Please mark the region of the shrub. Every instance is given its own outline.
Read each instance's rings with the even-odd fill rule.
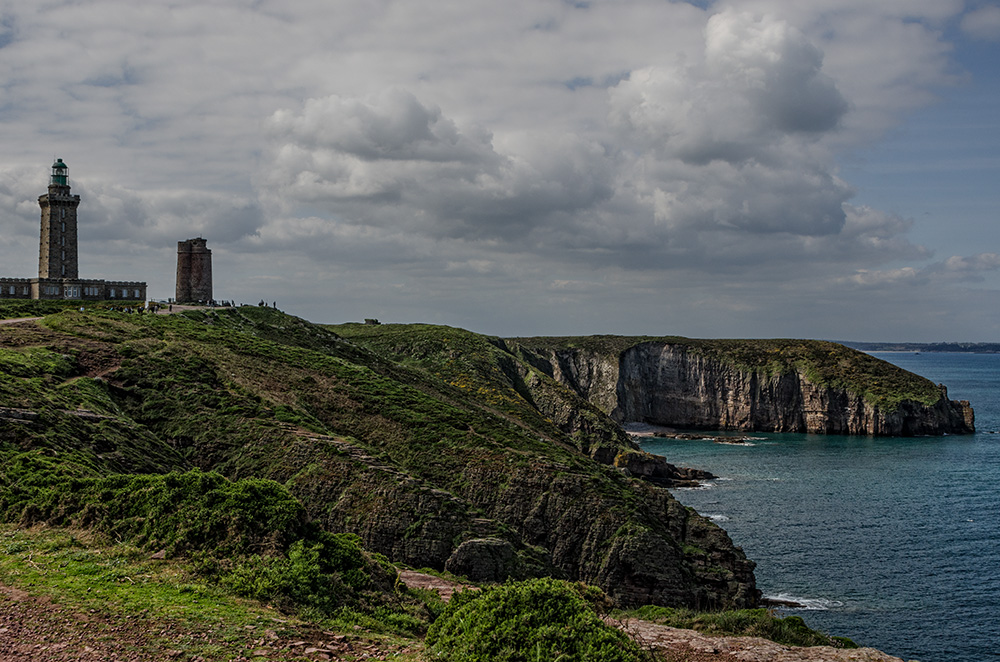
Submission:
[[[241,595],[271,602],[284,609],[310,608],[328,615],[342,606],[374,602],[367,595],[391,594],[396,572],[378,555],[370,555],[362,549],[360,538],[352,534],[332,534],[308,522],[302,505],[282,485],[266,479],[229,480],[217,473],[196,471],[141,475],[84,476],[72,466],[31,452],[0,460],[0,487],[0,518],[28,525],[38,522],[85,527],[147,550],[166,549],[170,555],[185,554],[193,556],[201,573],[217,579]]]
[[[429,629],[426,641],[435,658],[449,662],[518,662],[558,660],[562,662],[631,662],[641,659],[641,650],[628,636],[603,622],[596,608],[603,595],[598,589],[551,579],[537,579],[491,587],[479,592],[462,592],[455,595],[442,614]]]

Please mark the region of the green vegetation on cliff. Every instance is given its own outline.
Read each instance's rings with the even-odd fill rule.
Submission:
[[[90,490],[127,489],[121,476],[187,474],[196,469],[235,482],[264,479],[279,485],[303,506],[303,517],[321,532],[357,534],[365,548],[398,562],[447,570],[485,581],[552,575],[596,583],[625,603],[655,602],[705,607],[754,604],[752,566],[717,527],[679,505],[666,491],[634,480],[610,464],[632,445],[614,423],[592,405],[503,349],[497,341],[447,327],[382,328],[387,336],[333,331],[260,306],[163,315],[67,310],[33,323],[6,326],[0,339],[0,418],[0,470],[12,471],[27,458],[54,458],[80,497],[76,500],[44,490],[8,495],[4,508],[8,521],[92,522],[82,516]],[[294,547],[289,542],[275,549],[288,560]],[[171,544],[148,533],[129,533]],[[309,538],[297,550],[313,549]]]

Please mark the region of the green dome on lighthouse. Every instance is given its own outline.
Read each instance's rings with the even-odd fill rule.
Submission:
[[[50,180],[50,185],[54,185],[67,186],[67,171],[68,167],[61,158],[52,164],[52,174]]]

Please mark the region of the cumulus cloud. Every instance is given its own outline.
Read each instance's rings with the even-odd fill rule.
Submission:
[[[539,132],[459,124],[436,105],[421,102],[409,91],[394,89],[363,99],[329,96],[272,114],[273,159],[266,178],[267,192],[282,200],[314,203],[341,222],[403,227],[435,237],[499,238],[549,253],[565,248],[622,249],[638,242],[658,241],[676,246],[681,237],[663,234],[678,230],[821,235],[838,233],[845,223],[843,205],[853,191],[833,174],[829,153],[814,143],[835,129],[848,106],[830,78],[822,73],[822,54],[797,30],[778,20],[728,11],[709,18],[698,64],[684,67],[643,67],[610,89],[605,101],[610,122],[626,149],[582,136],[571,127]],[[619,264],[627,265],[633,258],[625,251],[618,251]]]
[[[610,171],[602,146],[568,135],[508,134],[503,141],[508,153],[496,150],[491,133],[473,125],[462,130],[437,107],[422,104],[408,91],[392,90],[367,100],[332,97],[308,101],[300,111],[285,109],[273,114],[270,125],[276,144],[266,182],[268,192],[283,200],[314,202],[344,223],[367,223],[404,228],[434,236],[510,238],[545,223],[550,215],[585,209],[611,193]]]
[[[699,166],[717,159],[735,164],[767,157],[770,153],[787,148],[786,139],[806,140],[836,128],[849,106],[830,77],[822,72],[822,53],[799,31],[776,19],[729,11],[712,16],[707,23],[703,59],[671,65],[646,67],[632,72],[628,80],[616,86],[612,94],[612,120],[665,154]]]

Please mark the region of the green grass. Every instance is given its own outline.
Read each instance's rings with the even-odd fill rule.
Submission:
[[[147,551],[161,550],[169,556],[185,555],[196,560],[204,575],[218,580],[244,596],[276,602],[290,609],[307,608],[327,615],[344,606],[358,607],[372,601],[366,598],[391,588],[395,573],[382,558],[365,553],[357,536],[324,532],[308,522],[303,505],[282,486],[272,481],[250,478],[232,482],[218,474],[195,471],[154,475],[112,475],[104,477],[86,477],[72,464],[54,462],[35,453],[9,454],[0,467],[5,482],[0,487],[0,516],[6,521],[29,525],[37,523],[88,528],[108,540],[119,541]],[[377,599],[371,606],[383,606]]]
[[[401,593],[394,608],[364,611],[344,608],[332,614],[290,613],[271,603],[241,597],[223,583],[210,581],[187,559],[153,560],[147,550],[128,544],[110,544],[94,537],[90,530],[45,527],[26,529],[0,526],[0,582],[75,612],[94,616],[86,635],[92,641],[114,637],[114,623],[122,618],[145,629],[144,652],[154,656],[168,650],[180,650],[187,657],[201,656],[208,662],[221,662],[247,655],[247,649],[261,647],[253,642],[263,636],[269,647],[288,652],[304,650],[289,645],[296,640],[330,639],[323,631],[342,632],[368,640],[386,650],[406,646],[420,648],[414,636],[427,626],[412,614],[426,613],[422,602],[412,595]],[[415,630],[412,620],[420,624]]]
[[[554,440],[567,435],[576,448],[585,454],[593,455],[603,448],[609,456],[629,446],[627,438],[597,407],[513,354],[502,340],[447,326],[415,324],[403,325],[378,325],[344,324],[326,328],[384,357],[390,357],[446,383],[460,394],[460,398],[522,423]]]

